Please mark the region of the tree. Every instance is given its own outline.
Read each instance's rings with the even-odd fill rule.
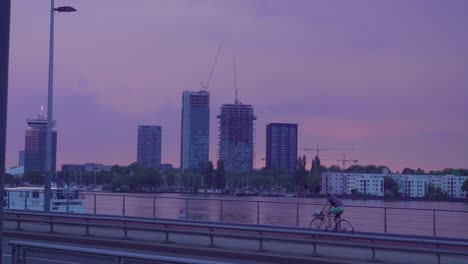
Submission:
[[[321,164],[320,160],[318,155],[316,155],[314,161],[314,165],[315,167],[319,167]],[[305,158],[305,155],[304,156]]]
[[[462,191],[465,192],[465,196],[468,197],[468,179],[466,179],[463,184],[462,187]]]
[[[307,185],[306,184],[306,179],[305,179],[307,175],[306,164],[306,157],[305,155],[302,157],[298,157],[296,164],[295,184],[297,191],[303,190]]]
[[[328,169],[329,172],[341,172],[341,168],[339,166],[335,165],[331,165]]]
[[[217,164],[216,175],[216,180],[215,182],[216,188],[220,189],[224,189],[226,184],[226,178],[225,169],[225,165],[223,160],[218,160]]]
[[[415,174],[416,172],[415,170],[408,168],[404,168],[402,172],[402,174]]]
[[[429,184],[426,192],[425,197],[435,198],[436,197],[448,197],[448,195],[445,191],[444,193],[440,187],[436,187],[432,184]]]
[[[388,195],[397,196],[399,192],[398,191],[398,185],[392,177],[388,176],[384,176],[384,191],[386,195]]]
[[[346,169],[345,172],[352,173],[364,173],[365,171],[365,167],[363,166],[354,164],[354,165],[351,166]]]
[[[204,185],[206,185],[210,187],[211,189],[215,185],[215,181],[214,168],[212,161],[208,161],[203,167],[202,174],[204,178]]]
[[[28,182],[32,184],[43,184],[44,182],[44,177],[42,173],[40,172],[35,171],[33,172],[29,172],[25,173],[23,177],[24,181],[24,182]]]

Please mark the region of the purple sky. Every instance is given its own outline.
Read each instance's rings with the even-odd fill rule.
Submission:
[[[273,122],[294,122],[299,124],[299,149],[319,144],[324,147],[352,147],[357,150],[347,153],[350,158],[359,159],[361,164],[386,164],[395,170],[408,166],[435,169],[450,167],[468,167],[468,15],[468,1],[388,0],[384,1],[236,0],[138,0],[56,0],[57,5],[74,5],[79,13],[56,15],[55,56],[55,117],[59,134],[58,164],[92,162],[126,165],[136,160],[136,133],[138,124],[154,124],[163,126],[163,161],[179,165],[181,100],[182,90],[200,90],[200,82],[206,79],[219,43],[223,41],[224,45],[211,85],[211,124],[210,157],[215,161],[217,150],[217,116],[223,103],[232,103],[234,99],[232,65],[232,57],[237,56],[239,96],[242,102],[254,105],[258,119],[256,123],[256,167],[264,166],[266,124]],[[46,102],[48,61],[49,0],[12,2],[11,55],[7,155],[7,167],[16,165],[18,151],[24,148],[25,119],[34,116]],[[321,152],[322,159],[336,160],[342,158],[343,152]]]

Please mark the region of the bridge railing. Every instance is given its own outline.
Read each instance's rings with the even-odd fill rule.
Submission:
[[[438,264],[441,260],[441,256],[468,256],[468,242],[434,239],[411,238],[399,236],[382,236],[366,234],[319,232],[301,229],[274,227],[262,227],[254,225],[241,225],[156,219],[150,219],[126,217],[119,217],[84,215],[59,214],[55,213],[50,214],[27,212],[7,212],[5,221],[12,221],[17,223],[16,229],[21,230],[23,234],[29,231],[36,233],[41,232],[59,235],[62,231],[68,241],[72,236],[67,229],[56,230],[57,226],[81,227],[84,233],[73,233],[77,237],[102,235],[102,229],[120,233],[114,234],[124,241],[130,238],[129,232],[138,231],[148,233],[163,233],[164,240],[159,242],[167,243],[169,242],[176,243],[171,239],[174,234],[190,236],[197,236],[209,238],[209,247],[221,246],[219,238],[228,239],[258,241],[258,251],[264,251],[269,249],[265,247],[265,242],[276,242],[311,245],[312,256],[319,257],[318,246],[325,246],[368,249],[371,254],[370,261],[378,261],[376,254],[377,250],[408,252],[436,255]],[[45,224],[49,226],[48,230],[39,231],[33,224],[35,223],[41,225]],[[22,225],[22,223],[29,223],[29,225]],[[132,237],[132,242],[137,238]]]
[[[314,210],[320,210],[323,204],[315,202],[264,201],[244,200],[224,198],[182,197],[175,197],[155,195],[135,194],[92,193],[86,192],[81,194],[84,199],[84,213],[100,215],[130,216],[139,217],[196,220],[218,222],[299,227],[308,227]],[[357,230],[367,232],[375,232],[420,235],[439,237],[448,237],[463,238],[468,237],[468,211],[460,210],[451,210],[376,206],[346,205],[344,216],[352,220]],[[28,210],[34,210],[31,199],[26,196],[20,202]],[[9,193],[6,198],[6,209],[10,206]],[[65,212],[72,212],[67,205]]]
[[[9,244],[12,248],[12,264],[56,263],[106,263],[125,264],[129,263],[136,264],[160,263],[177,264],[230,264],[227,262],[201,260],[192,258],[187,258],[155,255],[109,250],[98,249],[64,245],[45,243],[18,241],[10,241]]]

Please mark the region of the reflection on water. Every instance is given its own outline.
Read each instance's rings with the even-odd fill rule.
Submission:
[[[95,199],[93,194],[86,194],[85,209],[87,213],[93,213],[111,215],[121,215],[152,218],[187,219],[203,221],[252,224],[308,227],[314,210],[320,210],[325,200],[318,198],[270,197],[242,197],[211,195],[164,194],[151,195],[113,194],[97,193]],[[468,238],[468,203],[456,202],[410,201],[354,200],[343,200],[346,206],[344,216],[352,221],[358,231],[373,232],[383,232],[422,235],[434,235],[434,229],[437,236],[457,237]],[[445,212],[436,210],[455,210],[467,212]],[[414,209],[431,209],[429,210],[416,210]]]

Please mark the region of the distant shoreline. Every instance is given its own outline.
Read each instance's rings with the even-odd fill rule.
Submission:
[[[341,199],[356,200],[360,200],[364,201],[369,200],[394,201],[422,201],[431,202],[429,201],[438,202],[468,202],[468,198],[441,197],[436,197],[432,198],[428,197],[406,197],[402,196],[400,197],[378,196],[364,196],[342,195],[335,195]],[[162,191],[164,192],[133,192],[135,193],[127,192],[109,192],[111,193],[115,193],[142,194],[178,194],[201,195],[205,195],[225,197],[240,197],[230,193],[215,193],[193,192]],[[287,196],[270,196],[252,195],[240,196],[243,197],[264,197],[287,198],[325,198],[325,195],[321,194],[303,194],[305,195]]]
[[[343,195],[338,195],[336,196],[343,199],[356,200],[372,200],[395,201],[423,201],[446,202],[468,202],[468,198],[443,197],[406,197],[402,196],[400,197],[378,196],[363,196]],[[314,198],[324,198],[324,195],[318,194],[312,194],[305,197]]]

